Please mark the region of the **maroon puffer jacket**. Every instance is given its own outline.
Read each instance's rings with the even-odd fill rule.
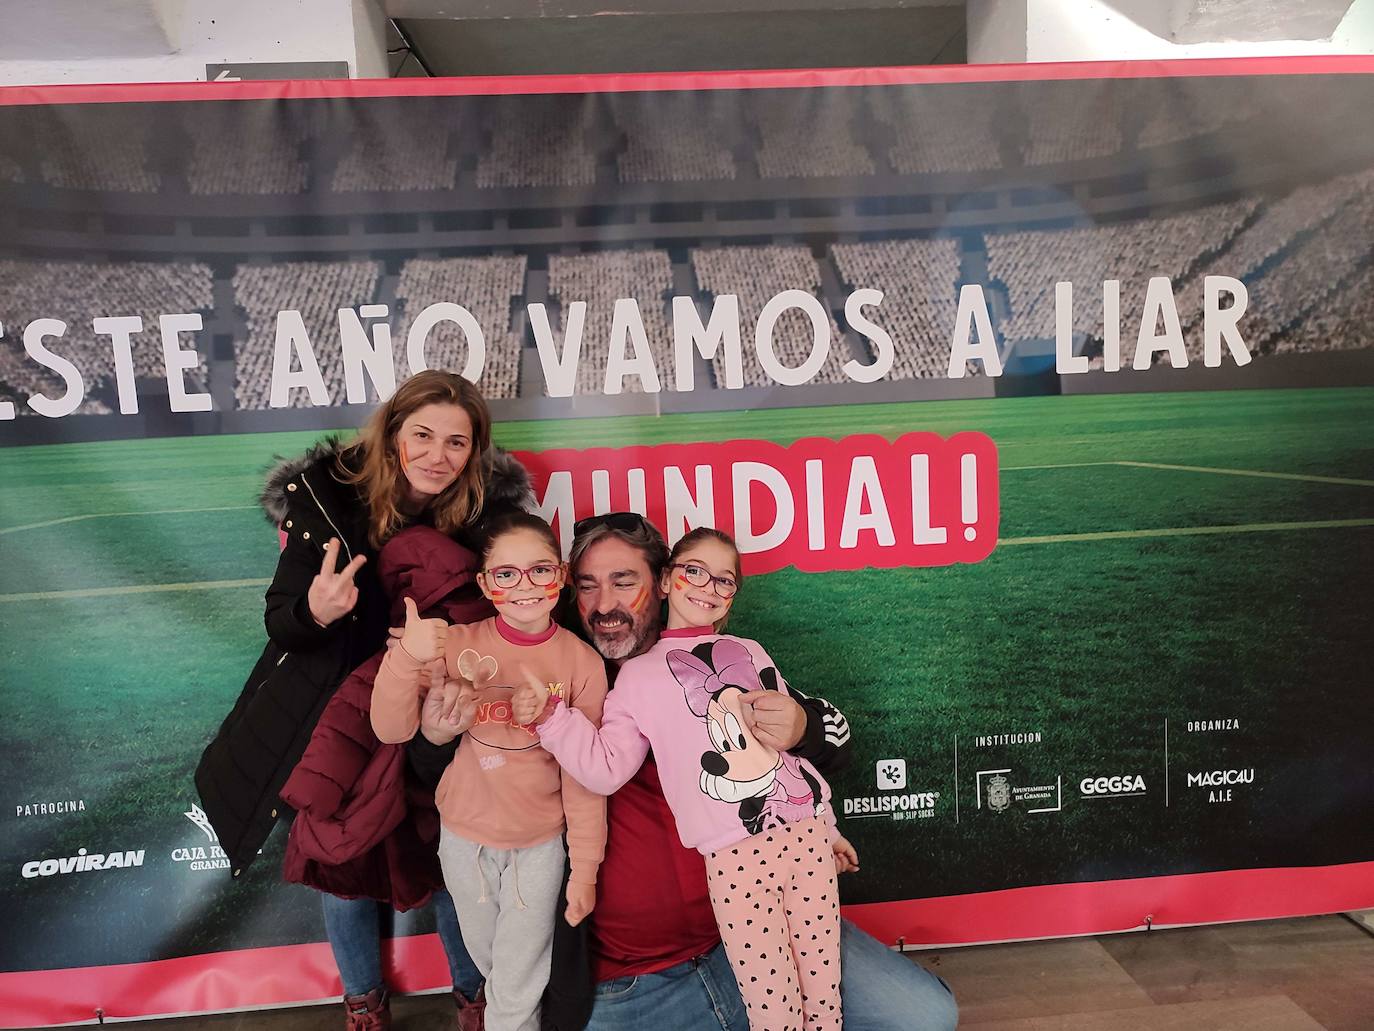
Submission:
[[[372,688],[384,651],[366,662],[345,679],[326,706],[302,758],[283,787],[281,798],[297,812],[289,834],[283,867],[283,878],[346,898],[370,897],[403,911],[422,905],[443,882],[437,855],[439,824],[432,792],[408,773],[404,745],[383,745],[372,732],[369,715]],[[390,603],[392,626],[404,623],[404,597],[412,597],[422,614],[460,624],[482,620],[495,612],[475,584],[478,556],[441,533],[428,527],[414,527],[396,534],[379,552],[379,576]]]

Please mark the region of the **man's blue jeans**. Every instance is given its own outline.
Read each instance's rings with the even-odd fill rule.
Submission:
[[[650,1027],[657,1031],[749,1031],[747,1015],[722,945],[708,954],[654,974],[614,979],[598,985],[592,1017],[585,1031],[636,1031]],[[878,942],[849,922],[842,921],[841,942],[843,1020],[846,1031],[952,1031],[957,1025],[957,1006],[950,990],[940,978]]]
[[[337,963],[346,996],[363,995],[383,985],[380,948],[380,904],[370,899],[344,899],[321,891],[327,937]],[[434,911],[437,930],[448,959],[453,985],[469,999],[475,997],[482,980],[463,943],[451,896],[443,889],[434,893],[430,903]]]

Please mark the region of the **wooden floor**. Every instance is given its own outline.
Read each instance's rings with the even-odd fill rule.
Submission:
[[[974,947],[917,954],[915,958],[944,977],[953,987],[961,1006],[961,1027],[990,1031],[1357,1031],[1374,1031],[1374,936],[1343,917],[1335,916],[1159,931],[1057,941]],[[343,1028],[341,1007],[334,1006],[126,1023],[120,1027],[165,1031],[308,1031]],[[446,996],[400,998],[393,1001],[395,1031],[439,1031],[453,1027],[453,1008]]]

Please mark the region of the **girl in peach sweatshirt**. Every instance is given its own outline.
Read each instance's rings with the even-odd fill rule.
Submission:
[[[768,691],[790,691],[767,652],[757,642],[721,633],[741,580],[740,555],[730,536],[703,526],[681,537],[658,586],[667,597],[668,622],[658,643],[621,666],[599,730],[531,679],[521,683],[515,697],[517,715],[537,724],[541,743],[586,786],[610,794],[632,778],[651,750],[682,843],[705,855],[710,897],[726,952],[747,1008],[750,1031],[840,1031],[843,1025],[840,991],[840,922],[836,872],[857,868],[857,853],[838,832],[828,784],[811,763],[765,745],[751,732],[751,704]]]
[[[532,678],[598,725],[608,685],[601,657],[550,618],[566,575],[556,538],[543,519],[514,512],[493,522],[477,581],[499,614],[477,624],[449,626],[442,620],[422,620],[408,599],[405,633],[386,658],[376,679],[371,710],[372,727],[382,742],[408,741],[418,729],[423,688],[442,681],[453,721],[464,737],[435,794],[442,825],[439,852],[446,885],[453,897],[466,947],[486,980],[485,1026],[490,1031],[537,1031],[540,1000],[549,975],[553,929],[565,862],[564,830],[571,872],[566,894],[568,922],[575,925],[593,909],[597,870],[605,852],[605,799],[585,789],[541,747],[533,728],[515,723],[511,703],[514,686]]]

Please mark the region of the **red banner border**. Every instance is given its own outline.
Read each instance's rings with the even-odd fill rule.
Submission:
[[[783,70],[490,76],[434,78],[257,81],[47,85],[0,87],[0,106],[55,104],[234,100],[352,98],[396,96],[447,96],[842,87],[1021,81],[1303,74],[1374,74],[1374,57],[1363,55],[1318,55],[1310,56],[889,67]]]
[[[845,914],[884,942],[934,946],[1108,933],[1155,927],[1297,917],[1374,907],[1374,865],[1373,861],[1332,866],[1245,870],[1008,889],[984,893],[845,907]],[[27,1027],[92,1021],[101,1012],[108,1019],[276,1007],[341,997],[337,971],[327,944],[317,943],[235,951],[124,965],[0,974],[0,1026]],[[397,992],[420,992],[448,986],[447,966],[435,934],[393,939],[388,954],[389,981]]]
[[[1329,867],[1251,870],[1021,888],[967,895],[846,907],[846,914],[881,939],[911,945],[945,945],[1096,934],[1162,926],[1280,918],[1362,909],[1374,904],[1374,861]],[[56,104],[185,101],[839,87],[1022,81],[1296,74],[1374,74],[1374,56],[1352,55],[916,67],[500,77],[153,83],[0,87],[0,106]],[[0,973],[0,1020],[7,1026],[37,1026],[105,1019],[271,1007],[340,996],[338,974],[326,943],[234,951],[133,964],[60,970]],[[391,982],[398,991],[424,991],[448,984],[447,968],[434,934],[393,940],[390,951]]]

